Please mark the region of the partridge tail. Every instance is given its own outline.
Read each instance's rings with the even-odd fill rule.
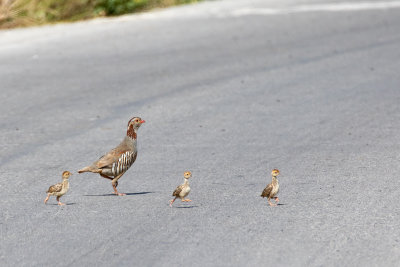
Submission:
[[[88,167],[85,167],[80,170],[78,170],[78,173],[89,172],[91,172],[91,170],[90,166],[86,166]]]

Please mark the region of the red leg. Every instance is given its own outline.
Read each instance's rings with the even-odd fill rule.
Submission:
[[[268,202],[270,206],[277,206],[277,204],[272,203],[269,198],[268,201]]]
[[[119,196],[124,196],[127,194],[123,193],[119,193],[117,190],[117,189],[116,185],[112,184],[112,185],[114,189],[114,194],[118,195]]]
[[[60,196],[57,196],[58,205],[63,206],[61,205],[65,205],[65,203],[61,203],[60,200]]]
[[[118,179],[124,174],[121,174],[117,176],[112,180],[112,185],[114,190],[114,194],[118,195],[119,196],[124,196],[127,194],[123,193],[119,193],[117,190],[118,183]]]
[[[46,204],[49,199],[50,195],[50,193],[48,193],[46,199],[45,197],[44,203]]]
[[[172,207],[172,205],[176,199],[176,196],[174,199],[170,200],[170,207]]]

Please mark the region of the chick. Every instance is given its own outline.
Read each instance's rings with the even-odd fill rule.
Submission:
[[[69,178],[72,174],[68,171],[64,171],[62,174],[62,182],[51,186],[49,188],[47,191],[47,196],[44,202],[46,204],[48,200],[51,195],[56,196],[57,202],[58,200],[58,205],[65,205],[65,204],[60,202],[60,197],[67,193],[67,192],[69,188]]]
[[[276,206],[279,201],[279,198],[275,196],[278,194],[279,190],[279,185],[277,177],[280,173],[278,169],[274,169],[271,173],[272,177],[272,182],[269,184],[267,186],[263,191],[261,195],[262,198],[266,197],[268,198],[268,202],[270,206]],[[271,199],[271,198],[275,200],[276,203],[275,204],[270,201]]]
[[[192,175],[190,171],[186,171],[184,174],[184,183],[178,186],[173,193],[172,196],[176,197],[170,201],[170,205],[172,208],[172,205],[174,202],[178,197],[180,198],[182,202],[188,202],[192,201],[189,199],[185,199],[185,197],[189,194],[191,189],[190,188],[188,180],[190,179]]]

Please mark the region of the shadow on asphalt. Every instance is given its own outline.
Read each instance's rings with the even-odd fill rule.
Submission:
[[[65,203],[64,207],[65,206],[74,205],[77,203]],[[45,205],[59,206],[58,204],[47,204]]]
[[[194,206],[188,206],[176,207],[174,208],[186,209],[200,207],[196,205],[192,205]]]
[[[153,192],[137,192],[135,193],[126,193],[127,196],[137,195],[141,195],[155,193]],[[91,195],[83,195],[86,196],[92,197],[95,196],[116,196],[115,194],[111,193],[112,194],[107,194]]]

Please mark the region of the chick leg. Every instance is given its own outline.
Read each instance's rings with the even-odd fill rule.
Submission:
[[[121,174],[117,176],[112,180],[112,185],[114,190],[114,194],[115,194],[119,196],[123,196],[127,194],[123,193],[119,193],[117,190],[118,182],[118,179],[124,174]]]
[[[182,202],[189,202],[193,200],[187,199],[182,199]]]
[[[170,200],[170,207],[172,207],[172,205],[177,198],[176,196],[174,199]]]
[[[60,196],[56,196],[58,197],[56,198],[58,202],[58,205],[63,206],[61,205],[65,205],[65,203],[61,203],[60,200]]]
[[[49,199],[50,195],[50,193],[48,193],[46,199],[45,197],[44,203],[46,204]]]
[[[279,198],[278,197],[274,197],[275,202],[278,203],[279,202]]]
[[[269,198],[268,201],[268,202],[270,206],[277,206],[277,204],[272,203]]]

